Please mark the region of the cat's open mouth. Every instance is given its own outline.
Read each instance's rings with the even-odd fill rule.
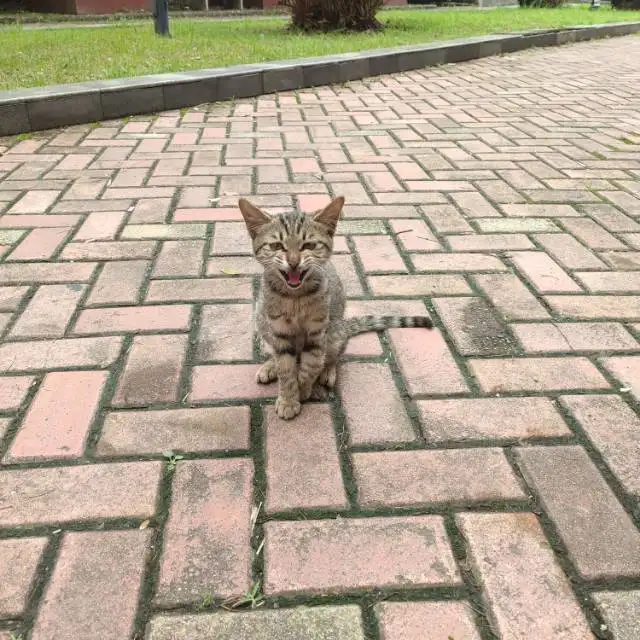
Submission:
[[[288,286],[292,288],[296,288],[300,286],[306,274],[307,273],[299,270],[293,270],[283,274],[286,282]]]

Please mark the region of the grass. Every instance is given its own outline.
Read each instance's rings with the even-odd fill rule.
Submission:
[[[283,19],[212,21],[177,19],[171,22],[172,40],[155,37],[151,22],[119,23],[103,28],[24,30],[20,25],[0,28],[0,90],[206,68],[354,51],[538,28],[553,28],[598,23],[640,20],[640,11],[615,11],[603,8],[595,13],[584,6],[555,9],[497,9],[489,11],[463,10],[437,12],[420,10],[384,11],[379,14],[386,27],[382,33],[348,34],[343,33],[308,35],[289,32]]]

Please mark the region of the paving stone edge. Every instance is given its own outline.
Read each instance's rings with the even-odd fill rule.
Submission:
[[[640,32],[640,21],[572,27],[552,30],[538,30],[400,47],[293,60],[127,78],[0,92],[0,136],[4,136],[136,115],[191,107],[201,104],[323,85],[338,84],[359,79],[514,52],[534,47],[546,47],[601,38],[628,35]]]

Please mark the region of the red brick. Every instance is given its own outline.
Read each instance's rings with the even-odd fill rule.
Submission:
[[[435,231],[442,234],[472,232],[473,228],[454,206],[447,204],[441,204],[439,205],[426,205],[419,207],[425,217],[431,224]],[[474,194],[470,193],[461,193],[457,194],[450,194],[454,197],[468,197]],[[491,206],[486,215],[499,215]],[[486,206],[489,204],[484,201]]]
[[[216,400],[265,398],[275,397],[277,393],[277,384],[261,385],[256,382],[256,374],[260,366],[256,364],[227,364],[223,365],[206,365],[193,367],[191,390],[189,400],[193,402]]]
[[[203,306],[201,313],[201,319],[197,345],[196,356],[199,361],[226,360],[251,360],[253,356],[253,310],[251,304],[218,304]]]
[[[406,251],[440,251],[442,248],[439,242],[424,222],[420,220],[391,220],[390,223],[394,233],[401,244]]]
[[[502,273],[487,275],[478,275],[473,277],[476,284],[481,288],[492,303],[502,314],[508,320],[521,320],[544,319],[548,318],[549,314],[535,297],[522,283],[518,277],[511,273]]]
[[[13,411],[19,409],[35,379],[33,376],[0,376],[0,411]]]
[[[575,208],[567,204],[505,204],[501,206],[506,215],[512,217],[557,217],[561,218],[578,217],[581,215]]]
[[[8,260],[15,261],[45,260],[50,259],[64,241],[69,234],[69,229],[65,228],[38,228],[31,231],[28,235],[14,250],[8,258]]]
[[[426,172],[416,162],[410,161],[405,162],[394,162],[390,164],[391,167],[400,180],[423,180],[428,179]]]
[[[136,336],[127,358],[124,370],[120,377],[117,389],[113,401],[113,406],[146,406],[154,403],[175,402],[178,398],[178,389],[188,343],[187,335],[151,335],[149,336]]]
[[[563,226],[573,235],[580,240],[590,248],[596,250],[600,250],[625,249],[624,244],[594,221],[587,218],[563,219]]]
[[[125,218],[126,213],[118,211],[108,212],[95,212],[88,215],[80,228],[73,237],[74,242],[84,241],[107,240],[114,240],[119,229]]]
[[[8,213],[17,214],[36,214],[45,213],[50,206],[54,203],[60,194],[60,191],[48,190],[34,190],[26,193],[15,203]]]
[[[640,626],[640,590],[631,591],[617,591],[593,593],[592,597],[599,609],[610,631],[617,640],[635,640]]]
[[[20,538],[0,540],[0,582],[3,586],[0,596],[0,618],[18,618],[22,616],[27,606],[37,569],[48,541],[46,537],[35,537],[31,538]]]
[[[637,434],[640,430],[640,420],[633,410],[618,396],[610,395],[578,395],[561,397],[562,404],[570,410],[594,445],[600,452],[609,467],[628,493],[640,494],[640,459],[635,453]]]
[[[431,191],[444,192],[474,191],[473,185],[469,182],[465,181],[443,180],[426,180],[422,181],[409,181],[405,183],[409,191],[418,191],[433,192]]]
[[[548,398],[486,398],[427,400],[417,401],[417,405],[425,438],[430,443],[453,441],[461,442],[485,439],[497,439],[504,440],[567,436],[572,434]],[[478,420],[478,416],[482,416],[482,420]]]
[[[518,450],[519,465],[529,485],[533,487],[564,544],[575,567],[583,579],[591,580],[626,576],[640,576],[640,533],[582,447],[576,446],[557,446],[553,447],[529,447]]]
[[[85,291],[86,286],[75,284],[65,285],[44,285],[40,286],[13,327],[10,334],[12,338],[41,337],[55,338],[63,336],[70,321]]]
[[[604,366],[621,384],[621,388],[627,388],[636,399],[640,401],[640,356],[619,356],[615,357],[607,358],[602,361]]]
[[[265,640],[274,638],[301,639],[307,638],[310,630],[318,630],[323,640],[365,640],[361,611],[357,605],[340,605],[334,606],[298,606],[278,609],[241,612],[222,612],[209,614],[155,615],[148,624],[148,640],[175,640],[181,636],[197,638],[216,638],[216,640],[228,640],[241,639]]]
[[[443,274],[439,275],[392,275],[370,276],[368,280],[375,296],[405,296],[410,297],[438,295],[450,295],[470,293],[470,289],[463,276],[450,274]]]
[[[640,272],[626,271],[604,271],[602,272],[576,272],[575,275],[585,286],[588,291],[598,293],[640,293]]]
[[[152,257],[157,243],[154,241],[105,241],[91,243],[79,242],[72,242],[66,245],[60,256],[62,260],[117,260],[140,259],[148,259]]]
[[[532,353],[582,351],[615,351],[640,350],[640,345],[627,331],[620,323],[590,323],[586,322],[576,323],[548,323],[514,324],[511,328],[527,352]]]
[[[32,263],[28,264],[0,264],[0,283],[10,284],[15,283],[45,283],[86,282],[90,280],[95,269],[96,263],[76,264],[67,264],[59,263],[55,264]]]
[[[468,362],[470,368],[484,392],[493,394],[505,391],[557,391],[578,389],[606,389],[610,386],[602,375],[588,359],[581,357],[557,357],[553,358],[525,358],[474,360]]]
[[[5,311],[14,311],[18,308],[29,291],[29,287],[25,286],[20,286],[6,287],[0,286],[0,310]]]
[[[460,578],[448,542],[442,519],[438,516],[401,517],[295,521],[291,522],[271,521],[265,524],[265,575],[264,590],[267,595],[292,594],[302,592],[327,594],[377,588],[408,587],[432,587],[459,584]]]
[[[0,371],[54,370],[60,368],[71,368],[84,367],[105,368],[112,364],[118,357],[122,344],[122,337],[92,337],[90,338],[75,338],[21,342],[10,342],[0,345]]]
[[[341,509],[349,507],[343,484],[337,445],[330,408],[326,405],[313,404],[308,406],[296,421],[282,421],[276,415],[273,407],[266,407],[264,427],[266,441],[265,448],[267,484],[267,497],[266,508],[270,511],[285,511],[303,508],[326,508]]]
[[[126,462],[118,463],[31,469],[0,470],[0,500],[4,506],[0,513],[0,526],[14,526],[43,525],[70,522],[116,518],[150,518],[155,513],[158,488],[162,470],[160,462]]]
[[[154,239],[161,240],[199,238],[205,237],[208,227],[204,224],[193,224],[129,224],[124,227],[120,234],[120,239],[133,240]]]
[[[190,325],[191,309],[190,305],[155,305],[145,306],[82,310],[74,328],[74,334],[99,334],[160,332],[164,331],[179,330],[187,331]]]
[[[486,271],[507,271],[506,265],[496,256],[468,253],[441,253],[443,254],[412,255],[411,260],[416,270],[430,272],[437,271],[444,272],[457,271],[461,272]]]
[[[299,210],[306,213],[312,213],[321,209],[329,203],[330,199],[327,195],[305,194],[301,194],[297,196]]]
[[[65,200],[88,200],[93,198],[97,198],[107,184],[107,180],[89,177],[81,177],[72,182],[71,186],[62,197]]]
[[[128,220],[130,224],[149,223],[163,223],[165,220],[171,207],[171,198],[144,198],[138,200],[133,211],[130,215]]]
[[[392,239],[388,236],[380,236],[370,235],[368,236],[354,236],[353,241],[355,245],[365,272],[406,272],[407,270],[401,257]]]
[[[90,532],[68,532],[63,536],[59,556],[34,624],[31,636],[34,640],[49,640],[55,638],[72,638],[79,640],[120,640],[131,635],[136,617],[137,605],[141,589],[151,537],[151,531],[126,531]]]
[[[398,363],[410,395],[459,393],[467,391],[467,386],[439,330],[419,329],[393,329],[388,332]]]
[[[218,407],[151,411],[147,410],[109,412],[106,416],[97,448],[98,456],[159,454],[168,451],[205,452],[211,451],[248,449],[249,444],[250,415],[248,407]]]
[[[354,205],[349,200],[343,212],[342,218],[346,220],[353,219],[366,219],[370,218],[377,219],[412,218],[420,218],[419,214],[415,206],[407,205],[396,205],[392,206],[378,205]],[[336,175],[345,175],[343,174],[333,174]]]
[[[364,172],[361,174],[364,182],[371,191],[379,192],[396,191],[403,191],[403,188],[390,171],[383,166],[381,166],[380,171],[372,172]]]
[[[619,211],[611,205],[598,204],[596,205],[584,205],[583,210],[592,218],[609,231],[614,232],[629,232],[640,231],[640,225],[627,215]]]
[[[242,220],[242,215],[237,207],[227,207],[209,208],[201,207],[196,209],[176,209],[173,215],[173,222],[227,222],[235,220]]]
[[[24,459],[41,458],[62,458],[82,456],[87,436],[97,410],[102,393],[107,380],[107,373],[99,371],[79,371],[77,372],[54,372],[46,375],[30,407],[7,455],[7,460],[13,462]]]
[[[361,363],[351,362],[341,365],[338,378],[341,400],[346,414],[350,437],[350,443],[355,445],[377,443],[400,442],[415,441],[415,434],[405,409],[402,399],[387,365],[379,363]],[[376,394],[368,393],[370,389],[376,389]]]
[[[211,251],[212,255],[252,255],[252,250],[250,240],[244,222],[217,222],[215,225],[212,247]]]
[[[262,267],[253,257],[245,256],[226,256],[224,257],[214,257],[210,258],[207,264],[207,276],[242,275],[253,275],[262,273]]]
[[[582,292],[580,286],[573,281],[566,272],[561,269],[547,254],[540,252],[528,252],[524,251],[515,253],[510,256],[515,266],[531,283],[536,290],[540,293],[567,293]]]
[[[343,284],[347,296],[361,296],[364,292],[354,265],[352,255],[333,255],[332,262]]]
[[[450,195],[452,199],[462,212],[466,218],[491,217],[499,217],[500,213],[486,200],[484,196],[479,193],[472,191],[468,193],[454,193]],[[512,190],[508,188],[510,192]]]
[[[383,205],[406,205],[410,204],[414,205],[429,204],[443,204],[447,202],[445,196],[439,192],[425,191],[419,191],[409,192],[398,191],[394,192],[376,192],[374,195],[378,204]]]
[[[461,601],[439,601],[417,602],[384,602],[377,604],[374,608],[383,640],[425,640],[424,632],[428,630],[430,640],[480,640],[481,637],[473,621],[472,607],[468,603]]]
[[[603,252],[600,254],[606,263],[612,267],[619,270],[635,270],[640,269],[640,252],[628,251],[621,252]]]
[[[452,298],[440,298],[434,301],[434,305],[438,313],[452,337],[458,352],[463,355],[511,355],[517,353],[517,346],[507,329],[493,309],[480,297],[454,297]]]
[[[69,228],[75,225],[82,217],[78,215],[3,215],[0,221],[0,228],[11,229],[36,228],[58,228],[60,227]]]
[[[132,261],[117,261],[105,263],[92,289],[87,301],[87,306],[95,306],[107,304],[134,304],[138,302],[140,290],[144,282],[150,263],[146,261]]]
[[[530,240],[525,235],[516,233],[508,234],[487,234],[465,235],[451,235],[447,236],[447,240],[454,251],[495,251],[510,250],[533,249],[534,247]]]
[[[472,570],[480,584],[489,609],[487,618],[496,637],[527,638],[555,638],[561,632],[563,640],[586,640],[593,637],[568,580],[556,562],[554,555],[535,516],[527,513],[472,514],[468,513],[455,516],[466,540]]]
[[[604,320],[608,319],[617,320],[633,320],[640,319],[640,296],[591,295],[584,295],[580,296],[547,296],[545,301],[561,316],[582,319]]]
[[[585,247],[569,234],[563,234],[554,233],[550,234],[538,234],[534,237],[538,243],[566,268],[571,270],[578,269],[600,269],[605,268],[604,263],[590,250]]]
[[[251,584],[251,511],[252,467],[250,460],[242,459],[188,461],[178,463],[173,483],[172,502],[164,536],[164,550],[161,562],[155,603],[165,606],[198,602],[207,592],[216,597],[238,596],[247,592]]]
[[[191,279],[157,280],[150,283],[146,299],[147,302],[186,302],[241,299],[248,300],[252,299],[252,284],[250,278],[214,278],[210,279]]]
[[[495,448],[459,449],[433,451],[394,451],[352,454],[355,479],[358,487],[358,503],[364,507],[392,507],[477,502],[492,500],[524,499],[524,494],[502,450]]]
[[[294,173],[319,173],[320,169],[317,160],[310,158],[301,158],[299,159],[291,159],[290,161],[291,171]]]
[[[560,231],[557,225],[551,220],[538,218],[521,219],[513,218],[478,218],[475,222],[479,230],[483,233],[528,233],[548,231]]]

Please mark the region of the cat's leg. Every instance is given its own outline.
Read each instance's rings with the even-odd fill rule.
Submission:
[[[278,340],[274,346],[275,356],[274,356],[277,369],[277,374],[279,385],[279,393],[275,405],[276,412],[279,417],[286,420],[296,417],[301,412],[300,393],[298,380],[296,350],[292,344],[284,340]]]
[[[337,322],[328,329],[327,336],[325,358],[323,368],[318,378],[318,383],[330,389],[335,387],[337,376],[337,365],[340,357],[345,348],[348,337],[346,333],[346,328],[343,322]]]
[[[326,346],[326,334],[323,332],[316,335],[311,335],[307,338],[300,356],[300,360],[298,368],[298,379],[301,401],[306,401],[311,397],[315,384],[324,366]]]
[[[278,374],[277,363],[276,365],[275,357],[271,356],[268,360],[264,362],[256,374],[256,381],[261,384],[268,384],[277,380]]]

